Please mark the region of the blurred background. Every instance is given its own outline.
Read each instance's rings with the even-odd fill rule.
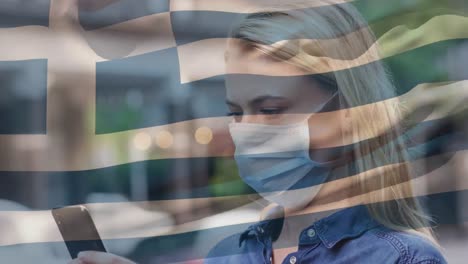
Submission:
[[[79,1],[41,0],[3,0],[0,4],[0,185],[0,259],[15,263],[31,263],[35,259],[41,259],[40,263],[64,263],[68,253],[50,214],[50,209],[64,205],[87,204],[106,245],[111,252],[129,257],[141,263],[162,263],[179,262],[190,263],[190,259],[202,258],[215,243],[230,233],[238,232],[256,220],[262,205],[255,202],[257,195],[240,180],[232,155],[233,145],[226,129],[226,113],[223,69],[224,39],[243,7],[262,5],[262,1],[213,1],[113,0]],[[468,42],[466,15],[468,8],[466,1],[407,0],[375,1],[356,0],[352,2],[367,20],[383,48],[383,61],[388,67],[400,96],[421,83],[467,80]],[[424,171],[431,180],[419,181],[416,188],[429,195],[422,200],[434,219],[436,231],[449,263],[465,263],[468,256],[468,186],[468,154],[465,150],[468,126],[462,114],[445,117],[428,125],[434,126],[427,136],[431,142],[422,140],[418,147],[429,161]],[[388,32],[403,29],[426,29],[414,42],[430,34],[435,34],[434,41],[408,49],[398,40],[390,42]],[[443,31],[451,31],[450,37],[436,37]],[[435,166],[430,157],[441,157]]]

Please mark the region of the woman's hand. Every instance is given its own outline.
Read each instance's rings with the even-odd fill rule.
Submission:
[[[72,260],[67,264],[135,264],[135,263],[129,260],[119,256],[112,254],[103,252],[91,251],[84,251],[79,253],[77,258]]]

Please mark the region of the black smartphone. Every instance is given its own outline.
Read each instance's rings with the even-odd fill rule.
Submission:
[[[72,259],[76,258],[79,252],[84,251],[97,251],[106,252],[106,250],[93,221],[86,207],[81,205],[73,206],[56,208],[51,211],[56,223],[65,242]]]

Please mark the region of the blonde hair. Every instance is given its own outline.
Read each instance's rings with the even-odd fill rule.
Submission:
[[[245,16],[232,30],[231,37],[242,40],[248,47],[262,52],[279,60],[288,62],[318,76],[323,80],[338,85],[340,100],[347,107],[355,107],[351,121],[351,134],[356,143],[353,151],[355,157],[361,157],[353,161],[359,172],[353,185],[358,189],[360,194],[365,194],[368,201],[367,205],[371,214],[377,221],[390,228],[401,231],[415,232],[436,242],[429,224],[430,219],[423,211],[414,197],[410,183],[411,178],[407,161],[406,149],[399,130],[393,121],[399,119],[401,109],[398,100],[383,100],[396,97],[396,91],[383,65],[380,61],[375,37],[357,10],[350,4],[337,4],[327,1],[321,1],[324,6],[317,8],[308,8],[307,3],[282,4],[254,10]],[[373,106],[372,114],[375,118],[369,118],[369,112],[357,107],[378,101],[382,102]],[[328,65],[329,58],[341,61],[341,70],[335,71],[333,65]],[[378,134],[381,127],[391,128],[385,133],[371,140],[363,140]],[[355,59],[365,56],[371,63],[362,63],[356,68]],[[378,170],[378,176],[367,173]],[[331,70],[324,71],[324,64]],[[316,6],[318,1],[313,1]]]

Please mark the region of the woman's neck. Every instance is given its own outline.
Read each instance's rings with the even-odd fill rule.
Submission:
[[[281,248],[288,245],[293,246],[297,246],[299,236],[302,231],[316,222],[344,208],[355,206],[362,203],[359,197],[349,197],[352,196],[345,191],[349,190],[349,186],[346,182],[341,184],[334,182],[325,184],[315,198],[306,206],[302,208],[297,208],[293,209],[289,208],[284,208],[276,204],[270,204],[262,210],[261,217],[262,220],[268,219],[283,218],[283,226],[280,234],[277,240],[273,244],[274,248]],[[337,190],[341,190],[341,196],[336,196]],[[336,199],[329,198],[335,194]]]

